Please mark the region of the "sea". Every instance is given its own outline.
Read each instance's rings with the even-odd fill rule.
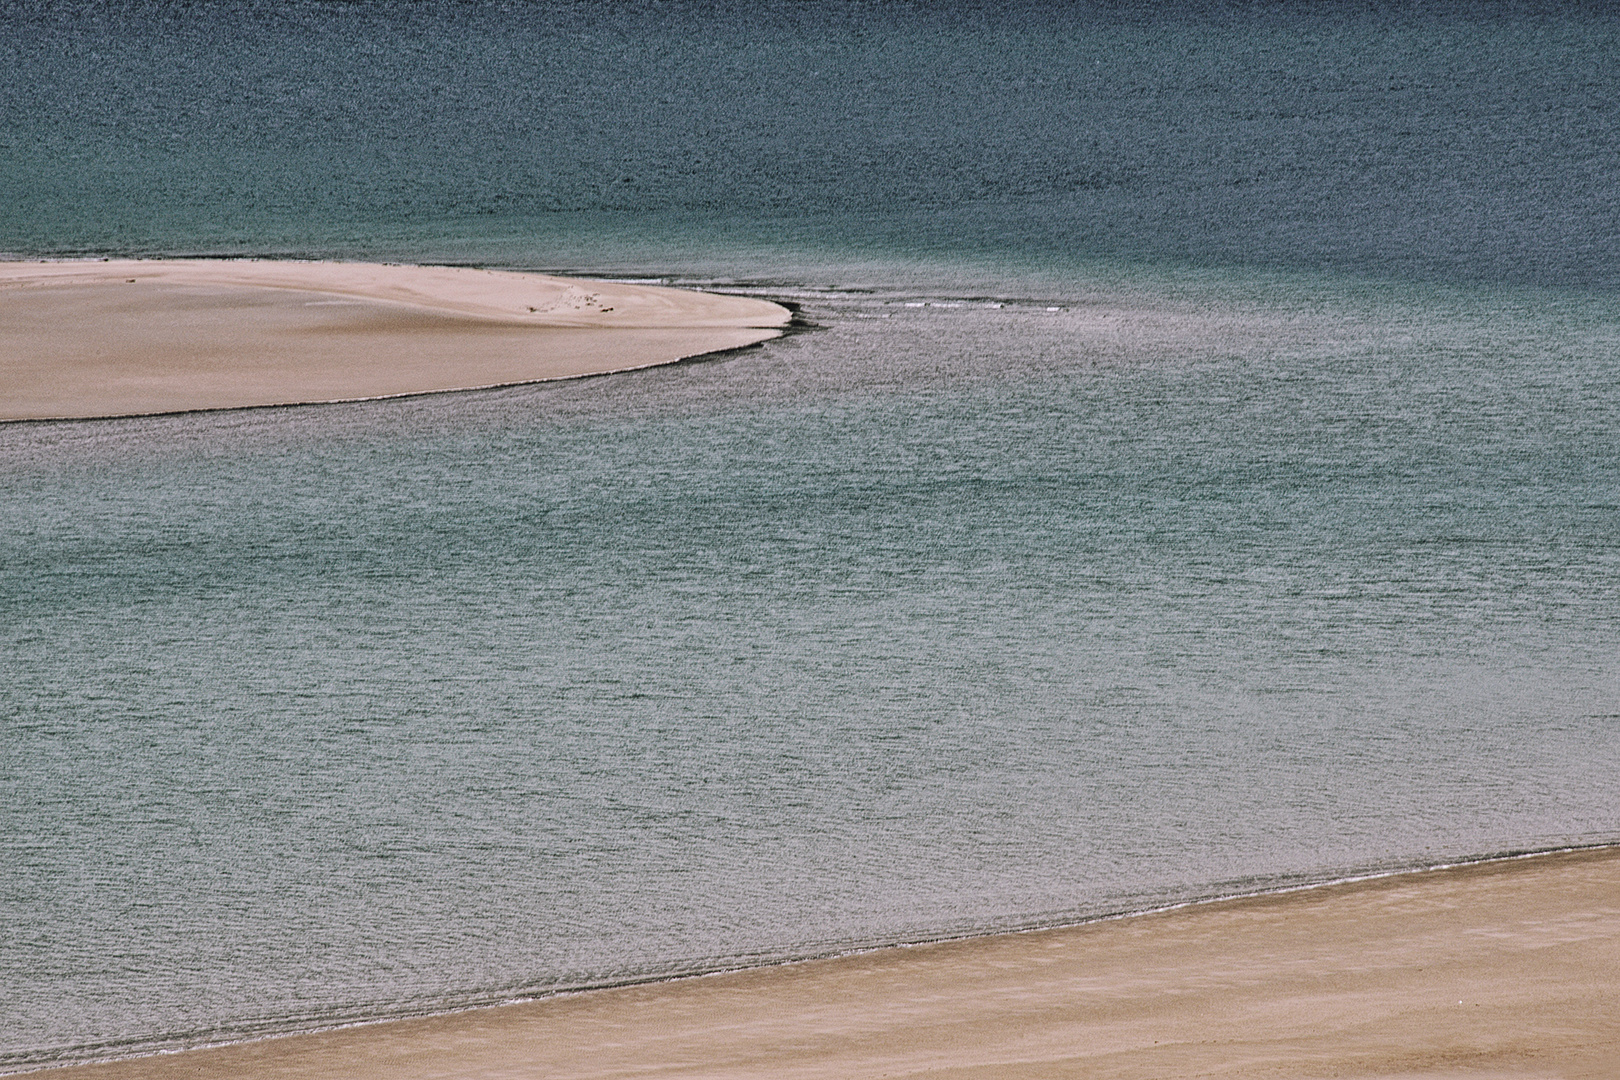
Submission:
[[[242,256],[432,263],[595,275],[769,297],[795,309],[793,331],[761,346],[642,372],[473,392],[340,404],[0,426],[0,1070],[21,1071],[927,940],[1057,925],[1206,898],[1620,838],[1620,14],[1581,2],[1194,4],[725,0],[452,2],[0,0],[0,253],[13,258]]]

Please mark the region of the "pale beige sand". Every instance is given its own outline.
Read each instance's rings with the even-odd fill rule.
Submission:
[[[75,1080],[157,1078],[649,1077],[928,1078],[1429,1077],[1620,1078],[1620,848],[1539,856],[1212,904],[1066,929],[880,951],[852,957],[650,985],[54,1072]]]
[[[103,416],[366,398],[518,383],[645,367],[759,342],[777,336],[792,316],[768,301],[659,287],[485,270],[347,263],[234,260],[0,262],[0,420]]]

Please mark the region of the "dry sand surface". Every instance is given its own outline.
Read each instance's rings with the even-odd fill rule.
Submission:
[[[1030,1078],[1329,1077],[1620,1078],[1620,848],[1536,856],[1209,904],[1058,930],[878,951],[856,956],[642,986],[53,1072],[67,1080],[163,1078],[658,1078]]]
[[[517,383],[645,367],[774,338],[791,317],[786,309],[766,301],[677,289],[502,271],[351,263],[236,260],[114,260],[0,263],[0,420],[105,416],[377,397]]]

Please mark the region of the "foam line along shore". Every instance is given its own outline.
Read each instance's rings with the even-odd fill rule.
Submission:
[[[537,1001],[52,1071],[65,1080],[402,1078],[432,1075],[539,1075],[576,1080],[624,1075],[717,1077],[981,1076],[1137,1078],[1314,1074],[1411,1075],[1442,1067],[1459,1076],[1507,1076],[1529,1065],[1567,1077],[1602,1077],[1620,1048],[1614,1019],[1620,1005],[1620,848],[1604,847],[1499,859],[1198,904],[1065,928],[882,949],[843,957],[568,995]]]

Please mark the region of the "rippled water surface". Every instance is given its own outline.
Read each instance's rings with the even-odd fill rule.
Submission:
[[[159,20],[154,8],[9,8],[10,112],[39,138],[11,145],[3,242],[18,253],[230,251],[610,268],[754,292],[800,304],[802,331],[752,351],[619,377],[384,402],[0,428],[0,986],[0,1064],[25,1066],[919,938],[1051,923],[1190,897],[1529,848],[1620,839],[1620,338],[1611,183],[1592,151],[1614,124],[1611,23],[1468,7],[1440,15],[1273,18],[1207,10],[1164,22],[1096,11],[930,14],[887,5],[776,22],[710,5],[633,8],[611,26],[574,7],[473,7],[462,17],[292,5]],[[610,53],[622,72],[561,110],[558,88]],[[692,150],[699,125],[726,154]]]

